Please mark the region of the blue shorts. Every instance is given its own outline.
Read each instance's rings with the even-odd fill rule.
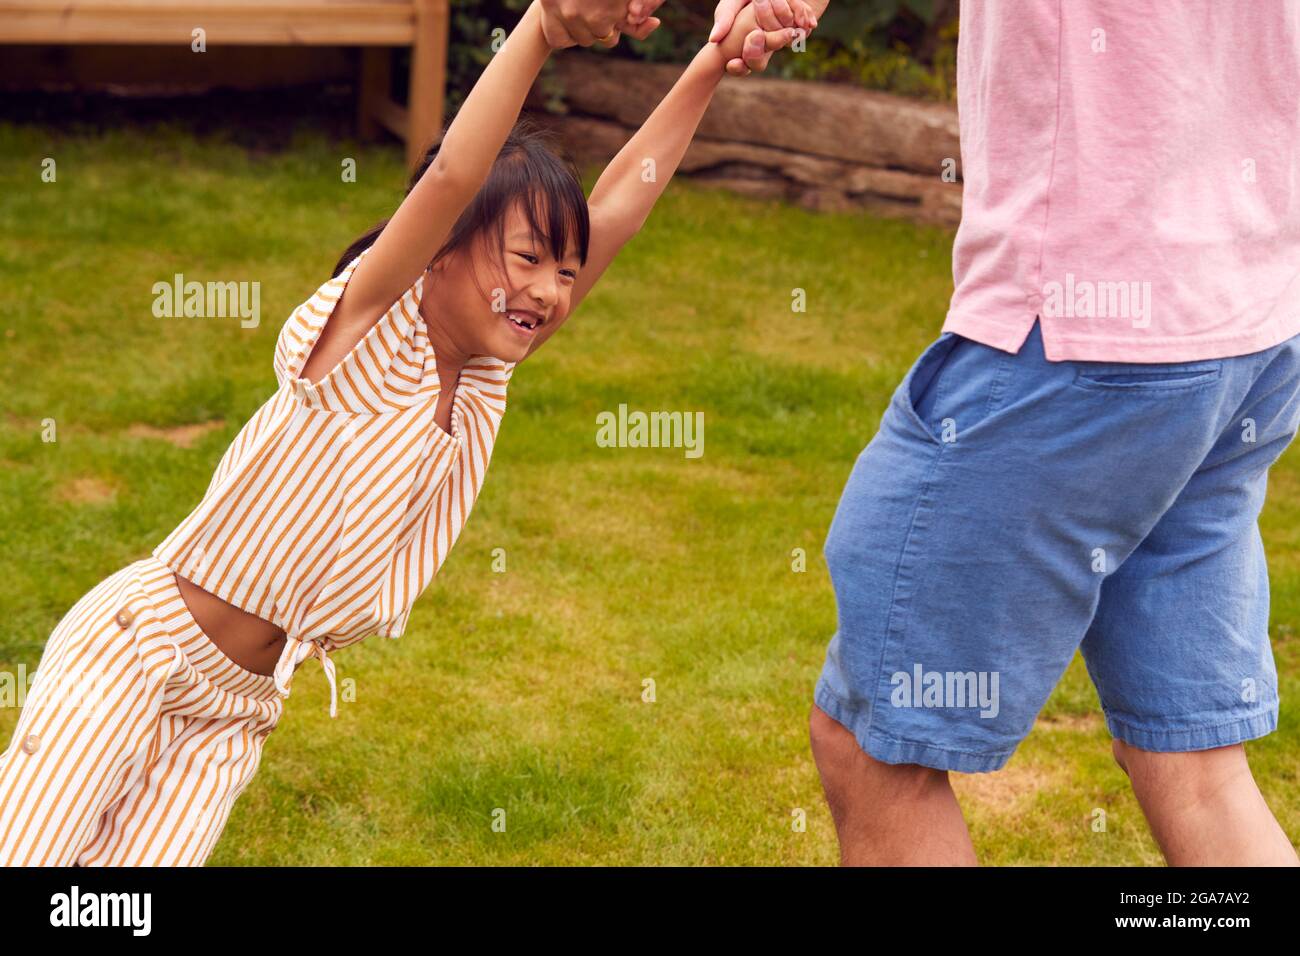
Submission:
[[[1300,335],[1265,351],[1221,359],[1173,364],[1046,361],[1037,323],[1016,355],[946,332],[926,348],[898,387],[875,434],[853,468],[827,536],[825,554],[837,599],[838,625],[813,695],[817,706],[853,733],[864,751],[882,761],[966,772],[999,770],[1026,735],[1078,647],[1097,690],[1110,734],[1145,751],[1193,751],[1234,744],[1276,729],[1279,691],[1268,631],[1269,577],[1257,519],[1264,501],[1267,472],[1300,426]]]

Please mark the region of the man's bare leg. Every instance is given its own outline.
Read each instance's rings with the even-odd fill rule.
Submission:
[[[916,865],[977,865],[974,848],[946,771],[915,765],[894,765],[881,762],[864,753],[851,732],[814,705],[810,714],[810,742],[837,832],[843,866]]]
[[[1194,752],[1162,753],[1141,750],[1117,739],[1112,742],[1116,760],[1129,776],[1133,789],[1162,853],[1170,866],[1298,866],[1300,862],[1294,848],[1266,804],[1252,776],[1242,744]]]

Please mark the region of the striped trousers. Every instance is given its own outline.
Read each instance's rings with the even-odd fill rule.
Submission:
[[[266,737],[276,725],[284,705],[271,676],[252,673],[232,661],[202,632],[187,609],[170,569],[151,556],[115,572],[82,597],[57,625],[46,646],[8,747],[0,757],[0,866],[106,865],[127,866],[200,866],[210,854],[235,801],[254,776]]]

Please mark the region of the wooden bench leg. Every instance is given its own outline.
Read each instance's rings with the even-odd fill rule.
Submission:
[[[379,134],[382,125],[379,119],[385,103],[389,102],[391,83],[391,49],[386,47],[362,47],[357,120],[358,136],[364,141],[375,139]]]
[[[416,34],[411,60],[406,151],[407,169],[414,169],[423,157],[427,149],[440,136],[443,119],[444,103],[443,83],[446,75],[449,20],[447,0],[416,0]]]

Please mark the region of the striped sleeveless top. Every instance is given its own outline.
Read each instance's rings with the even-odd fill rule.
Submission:
[[[310,655],[321,659],[331,690],[330,716],[337,715],[336,668],[326,653],[374,634],[396,639],[403,633],[413,604],[444,561],[462,529],[483,482],[506,403],[506,389],[515,364],[478,356],[463,367],[452,403],[450,435],[433,421],[441,383],[420,306],[425,273],[379,320],[340,362],[316,384],[298,376],[353,272],[368,248],[292,313],[279,333],[273,362],[279,389],[245,424],[223,456],[201,502],[151,554],[178,574],[236,607],[270,621],[286,633],[286,645],[274,673],[277,691],[287,696],[293,672]]]

